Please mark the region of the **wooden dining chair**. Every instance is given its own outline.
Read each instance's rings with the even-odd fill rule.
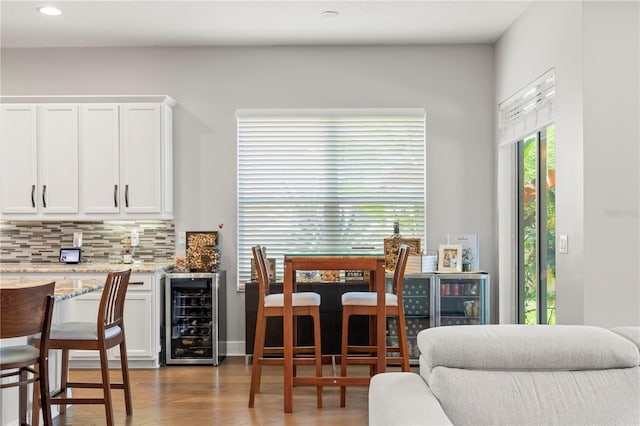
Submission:
[[[52,325],[49,348],[62,350],[62,373],[60,390],[51,396],[51,404],[60,405],[60,414],[66,413],[66,404],[104,404],[107,425],[111,426],[114,424],[111,389],[123,389],[127,416],[132,415],[132,404],[130,388],[126,347],[125,330],[123,318],[125,298],[131,272],[130,268],[129,270],[108,273],[99,306],[96,322],[69,322]],[[98,383],[76,382],[68,382],[69,364],[69,350],[94,350],[99,351],[102,382]],[[122,376],[122,383],[110,383],[109,368],[107,350],[115,346],[119,346]],[[101,388],[103,392],[103,398],[79,398],[67,397],[67,389],[75,388]],[[34,409],[38,409],[35,403],[38,398],[34,398]],[[41,341],[36,340],[36,345]]]
[[[254,344],[253,361],[250,390],[249,405],[251,409],[254,405],[255,395],[260,389],[262,364],[284,364],[284,347],[265,347],[265,340],[267,317],[284,317],[284,297],[282,293],[270,293],[268,270],[264,247],[258,246],[253,246],[252,251],[257,273],[259,289],[258,309]],[[294,346],[294,364],[315,364],[316,376],[322,377],[322,360],[320,322],[320,306],[321,298],[319,294],[314,292],[294,292],[292,296],[293,316],[312,316],[314,328],[314,346]],[[322,386],[317,386],[317,407],[322,409]],[[296,356],[313,353],[313,358],[305,358]]]
[[[40,389],[40,394],[43,419],[45,426],[53,425],[49,396],[48,359],[48,343],[51,325],[54,302],[54,292],[55,282],[33,287],[15,288],[0,288],[0,339],[23,337],[40,336],[40,347],[38,348],[30,344],[7,346],[0,347],[0,362],[1,380],[0,389],[19,386],[19,425],[27,425],[27,385],[32,382],[35,388]],[[6,381],[6,377],[19,376],[17,381]],[[39,409],[34,412],[35,418],[39,419]]]
[[[341,376],[346,377],[348,364],[369,364],[371,368],[370,375],[374,373],[373,368],[377,361],[377,357],[385,356],[387,365],[400,364],[403,372],[409,371],[408,347],[402,294],[404,274],[408,256],[408,247],[405,243],[399,248],[392,285],[392,293],[385,293],[386,317],[396,317],[398,334],[398,346],[386,346],[386,354],[378,354],[376,345],[362,346],[349,345],[348,333],[349,325],[349,320],[352,315],[363,315],[374,317],[376,321],[381,320],[387,320],[375,318],[377,314],[377,292],[347,292],[342,295],[342,332],[341,355]],[[343,408],[346,403],[346,387],[341,386],[340,404]],[[388,356],[387,353],[399,353],[400,356]],[[370,355],[375,353],[375,357]]]

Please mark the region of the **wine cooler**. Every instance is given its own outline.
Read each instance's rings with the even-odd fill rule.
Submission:
[[[226,354],[226,275],[225,271],[219,271],[215,273],[166,273],[165,290],[165,327],[164,340],[165,360],[166,364],[206,364],[219,365]]]

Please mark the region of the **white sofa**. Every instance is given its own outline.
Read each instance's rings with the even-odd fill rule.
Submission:
[[[417,338],[420,351],[420,374],[392,372],[375,375],[372,379],[369,392],[369,425],[640,425],[640,327],[627,327],[610,330],[591,326],[572,326],[478,325],[431,328],[420,332]]]

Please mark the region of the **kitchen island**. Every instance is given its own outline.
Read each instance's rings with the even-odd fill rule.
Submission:
[[[55,280],[55,286],[54,293],[56,303],[85,294],[102,289],[104,286],[104,280],[92,279],[65,279],[61,280]],[[34,278],[30,279],[8,279],[4,276],[0,276],[0,288],[20,288],[37,286],[48,283],[54,280],[42,278],[38,279]]]
[[[161,342],[160,338],[162,303],[161,298],[165,273],[171,268],[172,262],[135,262],[131,264],[100,262],[91,262],[75,264],[45,263],[31,263],[21,262],[0,264],[0,279],[4,281],[10,279],[50,281],[62,282],[68,280],[98,280],[103,284],[108,272],[128,269],[132,271],[125,301],[124,318],[126,330],[128,361],[130,368],[159,368],[161,361]],[[98,289],[60,301],[54,309],[54,321],[71,321],[96,322],[98,307],[102,292]],[[99,357],[96,351],[72,351],[70,355],[70,368],[99,368]],[[119,353],[109,350],[108,355],[112,367],[119,367]]]

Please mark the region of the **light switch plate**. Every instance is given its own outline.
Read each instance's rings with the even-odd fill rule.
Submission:
[[[186,244],[186,232],[183,231],[178,233],[178,243],[181,244]]]
[[[558,245],[559,253],[567,254],[568,252],[568,236],[565,234],[560,234],[559,236]]]
[[[139,234],[137,230],[131,230],[131,244],[133,247],[137,247],[139,244]]]

